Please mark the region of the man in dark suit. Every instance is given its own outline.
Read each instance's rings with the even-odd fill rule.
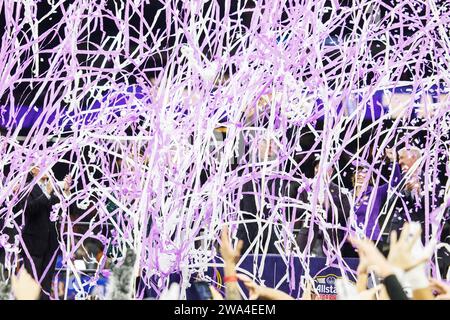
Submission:
[[[422,226],[422,243],[426,240],[425,236],[426,224],[430,228],[429,222],[426,221],[426,211],[431,212],[443,204],[443,194],[441,191],[445,184],[434,181],[428,185],[425,184],[426,178],[419,165],[422,157],[422,151],[418,148],[414,146],[408,146],[403,148],[398,152],[399,158],[399,164],[401,168],[403,176],[398,186],[398,190],[389,200],[387,209],[392,210],[392,215],[390,218],[390,227],[389,234],[394,230],[398,232],[403,228],[403,224],[407,221],[413,221],[420,222]]]
[[[50,217],[53,205],[57,204],[60,200],[55,194],[54,187],[48,176],[45,173],[35,184],[27,198],[23,200],[22,208],[24,208],[24,224],[22,230],[23,247],[22,254],[24,261],[24,267],[41,285],[42,290],[41,295],[41,300],[48,300],[51,290],[51,284],[56,263],[57,251],[59,246],[58,239],[57,225],[56,221],[51,221]],[[39,167],[34,167],[31,171],[28,181],[30,182],[39,175],[40,171]],[[70,185],[70,179],[66,177],[63,188],[66,195],[69,191]]]
[[[319,204],[321,208],[326,214],[325,221],[331,225],[325,230],[332,246],[342,253],[342,257],[357,257],[356,252],[346,240],[346,231],[338,227],[347,227],[348,214],[350,211],[350,199],[345,193],[346,189],[336,184],[331,181],[333,170],[329,169],[326,173],[328,182],[324,187],[325,191],[323,202]],[[309,246],[311,253],[317,256],[324,256],[324,252],[325,236],[319,228],[317,217],[319,213],[317,211],[315,215],[303,220],[297,239],[300,251],[302,252]],[[299,199],[304,203],[311,203],[308,194],[313,194],[312,184],[312,180],[310,185],[300,189],[293,189],[294,193],[291,197]],[[319,172],[320,157],[318,157],[313,161],[315,181]],[[303,214],[305,210],[297,210],[296,215],[299,216]]]
[[[251,254],[272,253],[278,253],[275,244],[277,238],[274,230],[274,226],[271,222],[267,222],[272,214],[276,214],[273,211],[282,195],[285,188],[285,183],[281,178],[272,176],[268,173],[264,182],[261,176],[253,178],[242,186],[240,203],[239,204],[242,215],[243,222],[239,224],[236,237],[244,242],[242,253],[247,251],[253,242],[259,238],[259,246],[255,245],[250,251]],[[268,140],[264,138],[259,140],[258,145],[257,159],[260,161],[269,161],[267,172],[271,172],[275,168],[277,168],[277,151],[273,140]],[[264,194],[264,203],[261,202],[261,195]],[[260,226],[264,229],[259,236]],[[260,224],[255,220],[261,219]],[[273,220],[278,222],[278,219]],[[266,222],[269,225],[265,226]]]
[[[261,179],[251,180],[243,185],[242,190],[242,198],[240,202],[240,207],[242,214],[243,222],[238,225],[237,238],[244,241],[243,250],[244,253],[258,237],[260,226],[263,228],[272,213],[278,201],[282,196],[283,187],[284,181],[279,178],[268,178],[265,184],[265,191]],[[260,239],[260,244],[259,248],[253,247],[250,253],[278,253],[275,244],[277,237],[272,226],[269,224],[262,232]],[[264,205],[261,212],[260,210],[262,193],[264,193]],[[262,220],[260,224],[255,220],[260,217]]]

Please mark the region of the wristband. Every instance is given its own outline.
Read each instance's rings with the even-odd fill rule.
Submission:
[[[239,281],[238,280],[238,277],[235,275],[231,276],[225,276],[224,279],[224,283],[235,282]]]

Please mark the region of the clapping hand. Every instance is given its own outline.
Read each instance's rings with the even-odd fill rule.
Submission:
[[[420,192],[421,188],[420,179],[418,175],[416,174],[414,174],[406,181],[405,185],[405,189],[411,192],[415,190],[418,194]]]
[[[21,186],[20,183],[17,183],[13,188],[13,192],[16,193],[19,191]]]
[[[46,191],[50,196],[53,192],[53,185],[51,181],[49,180],[47,180],[46,185]]]

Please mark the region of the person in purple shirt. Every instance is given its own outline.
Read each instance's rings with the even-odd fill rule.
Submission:
[[[380,245],[383,246],[386,241],[386,237],[382,235],[383,218],[380,214],[387,201],[388,193],[389,188],[394,188],[399,182],[401,178],[401,172],[398,164],[394,164],[393,159],[392,152],[389,148],[386,152],[391,172],[394,171],[391,178],[387,181],[382,178],[376,179],[371,173],[371,165],[363,160],[359,160],[353,163],[353,175],[352,179],[354,199],[354,210],[356,223],[359,229],[363,230],[365,236],[373,240],[377,240],[381,238]],[[383,183],[382,179],[386,182]]]

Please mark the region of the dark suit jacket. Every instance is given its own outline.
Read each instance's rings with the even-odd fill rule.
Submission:
[[[325,221],[334,225],[340,224],[343,227],[348,227],[347,221],[350,210],[350,202],[348,197],[342,194],[342,187],[340,187],[336,184],[330,183],[328,187],[331,197],[328,201],[328,205],[326,208],[327,215]],[[333,227],[326,230],[334,246],[339,246],[344,257],[354,257],[356,254],[351,245],[347,242],[343,242],[346,234],[346,231]],[[301,227],[297,240],[299,247],[302,252],[305,248],[307,243],[310,224]],[[300,191],[299,188],[297,194],[291,196],[308,204],[308,194],[312,190],[304,190]],[[317,222],[313,223],[313,248],[315,241],[320,238],[323,241],[323,237],[320,232]],[[304,213],[304,210],[297,210],[296,215],[299,216]],[[329,197],[327,194],[325,197]]]
[[[25,224],[22,230],[22,236],[27,249],[32,256],[43,256],[46,252],[55,250],[58,246],[56,227],[57,227],[56,222],[50,221],[50,215],[53,205],[59,202],[59,200],[53,193],[49,199],[46,197],[39,185],[35,184],[28,197],[24,201],[23,205],[24,209]]]
[[[254,220],[256,215],[259,215],[259,210],[260,196],[262,189],[262,184],[260,180],[246,182],[242,188],[242,198],[240,201],[240,210],[243,211],[243,219],[248,220]],[[278,178],[271,178],[266,181],[265,189],[265,205],[262,211],[263,213],[263,219],[267,219],[271,214],[273,209],[279,201],[279,198],[284,194],[286,182]],[[258,222],[244,222],[239,225],[237,233],[238,239],[244,240],[244,246],[242,252],[246,251],[250,245],[256,238],[259,231]],[[275,246],[276,236],[273,230],[269,233],[268,228],[266,228],[261,241],[263,248],[265,245],[266,241],[269,241],[268,253],[278,253]],[[254,188],[253,182],[256,184]],[[262,253],[260,249],[258,253]]]
[[[425,242],[425,219],[426,205],[427,203],[424,195],[419,195],[417,200],[410,191],[405,190],[406,181],[404,178],[399,185],[399,191],[391,196],[388,203],[389,210],[393,205],[393,211],[389,221],[388,222],[390,227],[389,234],[394,230],[398,231],[402,228],[404,223],[409,220],[413,221],[420,222],[422,227],[422,242]],[[443,195],[439,192],[442,187],[442,185],[438,183],[429,190],[429,212],[431,212],[442,204],[444,199]],[[422,174],[421,180],[422,190],[426,189],[424,184],[425,178]]]

